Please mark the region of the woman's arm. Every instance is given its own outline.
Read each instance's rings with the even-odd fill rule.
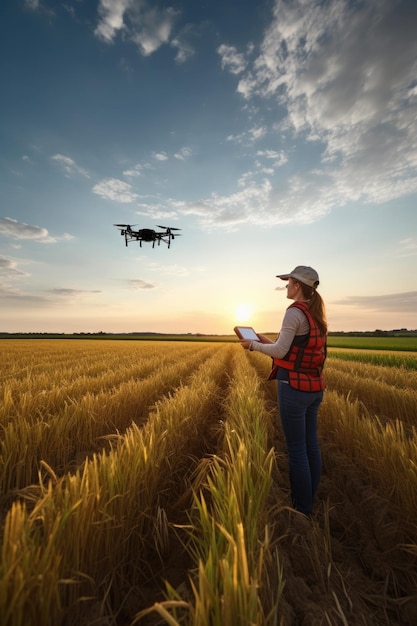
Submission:
[[[285,313],[280,333],[276,342],[271,342],[265,335],[266,342],[259,342],[255,341],[249,342],[247,348],[267,355],[273,358],[283,358],[289,350],[295,336],[309,333],[309,325],[306,317],[303,312],[295,308],[289,308]]]

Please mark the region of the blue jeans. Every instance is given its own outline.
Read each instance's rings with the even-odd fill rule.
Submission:
[[[305,392],[294,389],[286,382],[278,380],[278,402],[282,426],[286,440],[289,463],[289,474],[293,507],[307,515],[311,514],[314,498],[321,476],[322,467],[320,449],[317,436],[318,411],[323,398],[323,391],[315,392]]]

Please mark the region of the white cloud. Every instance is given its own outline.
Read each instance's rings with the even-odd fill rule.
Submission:
[[[179,160],[185,160],[191,156],[192,154],[192,149],[188,147],[182,147],[178,152],[174,154],[174,157]]]
[[[16,261],[2,256],[0,256],[0,278],[13,278],[17,277],[28,276],[28,274],[18,269],[17,265],[18,265]]]
[[[143,174],[144,166],[141,164],[136,164],[134,167],[123,171],[123,175],[129,177],[133,177],[142,176]]]
[[[267,135],[267,126],[254,126],[247,131],[243,132],[238,135],[227,135],[227,141],[233,142],[239,144],[244,144],[248,145],[253,143],[261,139]]]
[[[80,174],[86,178],[90,178],[89,172],[83,168],[77,165],[75,161],[71,158],[65,155],[60,154],[56,154],[50,158],[59,165],[64,171],[68,177],[74,174]]]
[[[138,194],[134,193],[130,184],[115,178],[104,179],[92,187],[94,193],[106,199],[112,200],[123,203],[132,203],[138,196]]]
[[[166,153],[164,152],[153,152],[152,155],[153,158],[158,161],[163,161],[168,160],[168,157]]]
[[[170,7],[160,10],[147,0],[100,0],[98,8],[99,22],[94,33],[100,38],[109,43],[113,42],[118,32],[124,32],[127,38],[135,43],[143,56],[149,56],[163,45],[170,42],[172,31],[178,12]],[[178,60],[184,60],[190,51],[175,38],[172,43],[178,50],[177,56]]]
[[[268,170],[264,168],[263,171],[270,173],[272,175],[274,171],[274,168],[278,168],[282,166],[288,162],[288,157],[286,153],[282,150],[278,152],[274,150],[270,150],[260,150],[256,152],[256,157],[258,157],[257,165],[260,166],[261,164],[259,159],[267,159],[268,161],[272,161],[272,168],[268,169]]]
[[[417,101],[416,94],[417,56],[417,38],[414,33],[417,20],[417,3],[400,0],[369,0],[365,3],[353,3],[348,0],[334,0],[324,3],[319,0],[275,0],[272,22],[266,31],[257,55],[241,74],[237,89],[245,99],[266,101],[271,111],[276,110],[275,130],[293,131],[294,139],[306,139],[315,143],[321,151],[321,168],[311,173],[309,182],[297,181],[319,200],[321,194],[325,206],[339,206],[351,200],[380,203],[417,191]],[[234,65],[225,61],[223,66],[233,72]],[[235,52],[226,48],[233,60]],[[242,141],[242,136],[228,138]],[[282,118],[282,111],[286,112],[286,118]],[[295,189],[294,180],[289,184]]]
[[[160,46],[169,42],[173,26],[177,13],[172,8],[168,8],[163,11],[159,11],[155,7],[148,8],[138,11],[136,15],[131,16],[133,19],[133,31],[131,38],[138,46],[141,52],[144,56],[148,56],[157,50]]]
[[[163,203],[142,203],[143,210],[136,213],[140,215],[145,215],[157,221],[170,221],[177,220],[182,216],[194,215],[199,219],[202,227],[208,229],[228,227],[232,229],[243,223],[248,223],[266,226],[289,223],[307,224],[319,219],[330,211],[335,201],[334,192],[331,187],[324,190],[313,174],[308,177],[295,175],[281,183],[280,187],[274,187],[270,179],[257,180],[258,172],[247,172],[238,180],[238,191],[231,194],[222,196],[214,193],[207,198],[192,202],[180,201],[169,198]]]
[[[125,12],[132,3],[132,0],[100,0],[98,10],[100,17],[99,23],[95,30],[95,34],[100,38],[108,42],[112,41],[118,32],[124,28],[124,16]]]
[[[157,286],[154,284],[149,282],[142,279],[132,279],[127,282],[132,290],[137,291],[154,289]]]
[[[217,49],[218,53],[221,58],[221,65],[222,69],[226,69],[233,74],[241,74],[245,70],[247,66],[247,62],[243,53],[239,53],[235,47],[230,45],[222,44]]]
[[[190,57],[194,55],[194,48],[187,42],[183,39],[179,37],[175,37],[170,42],[171,46],[177,50],[177,53],[175,57],[175,61],[179,64],[183,63],[189,59]]]
[[[256,224],[263,227],[268,227],[274,225],[295,223],[306,224],[319,220],[329,213],[339,200],[339,189],[331,184],[327,184],[320,172],[304,172],[300,175],[295,174],[274,184],[270,176],[259,179],[260,171],[247,171],[237,182],[238,191],[222,196],[214,193],[204,199],[190,202],[167,199],[164,204],[165,210],[161,212],[161,205],[143,205],[144,210],[141,214],[157,219],[178,219],[182,216],[194,215],[199,218],[202,228],[212,229],[227,227],[234,228],[243,223]]]
[[[41,243],[56,243],[57,241],[74,239],[73,237],[67,233],[61,236],[51,236],[46,228],[43,228],[26,224],[9,217],[0,218],[0,235],[12,238],[18,240],[32,240]]]
[[[254,127],[249,130],[249,135],[252,141],[256,141],[260,139],[266,135],[267,133],[267,128],[263,126],[259,127]]]
[[[146,162],[141,162],[143,163],[138,163],[136,164],[132,167],[128,169],[123,171],[123,175],[129,177],[136,177],[141,176],[144,174],[145,170],[149,170],[154,168],[153,167],[150,163]]]
[[[270,182],[266,180],[259,184],[252,184],[245,187],[245,189],[236,192],[228,196],[221,196],[214,194],[209,198],[202,202],[196,204],[190,203],[182,212],[200,216],[203,224],[208,227],[217,226],[227,226],[232,227],[240,223],[249,222],[256,220],[260,224],[265,218],[265,209],[268,207],[271,188]]]

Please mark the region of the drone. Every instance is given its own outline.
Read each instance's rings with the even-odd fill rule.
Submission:
[[[174,234],[174,231],[182,230],[178,228],[168,227],[157,225],[157,228],[164,229],[161,231],[156,231],[152,229],[145,228],[137,230],[133,230],[136,225],[120,224],[114,224],[114,226],[118,227],[125,239],[126,247],[128,243],[134,241],[139,241],[141,248],[142,246],[142,242],[152,242],[152,248],[154,248],[157,241],[158,247],[162,241],[167,244],[170,249],[171,241],[177,237],[181,234]]]

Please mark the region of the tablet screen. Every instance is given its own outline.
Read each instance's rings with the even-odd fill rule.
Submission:
[[[252,327],[248,327],[238,326],[234,328],[235,333],[242,339],[245,340],[259,340],[259,338],[256,333]]]

